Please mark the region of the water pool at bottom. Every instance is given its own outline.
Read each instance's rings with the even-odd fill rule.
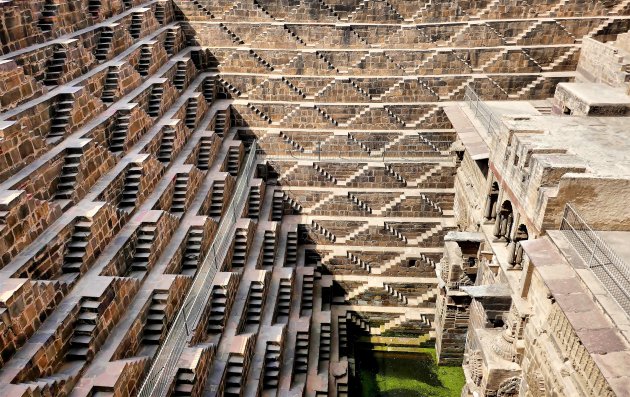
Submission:
[[[351,397],[459,397],[465,381],[462,367],[438,367],[435,361],[435,350],[430,348],[424,349],[422,353],[415,353],[378,351],[367,348],[361,348],[357,347],[355,351],[356,374],[353,384]]]

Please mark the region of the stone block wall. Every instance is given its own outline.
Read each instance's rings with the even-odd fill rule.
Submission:
[[[60,207],[38,199],[34,198],[24,191],[9,190],[4,193],[0,204],[1,224],[0,231],[2,250],[3,254],[0,258],[0,265],[3,267],[10,262],[13,257],[29,244],[50,225],[56,219],[61,215]]]
[[[0,352],[0,367],[4,366],[14,354],[35,332],[60,302],[65,293],[58,282],[42,281],[34,281],[19,279],[11,279],[12,281],[3,285],[3,289],[7,294],[8,290],[12,293],[1,300],[0,309],[2,320],[0,324],[2,331],[0,338],[2,348]]]
[[[614,86],[627,86],[630,81],[630,76],[627,71],[628,66],[624,58],[628,51],[621,48],[616,48],[613,43],[603,43],[591,38],[586,38],[582,46],[581,54],[577,69],[582,78],[588,81],[599,82]]]
[[[30,76],[25,75],[23,69],[16,64],[15,61],[8,60],[0,62],[0,111],[5,111],[13,108],[19,104],[39,96],[43,95],[46,91],[42,84],[38,82]]]

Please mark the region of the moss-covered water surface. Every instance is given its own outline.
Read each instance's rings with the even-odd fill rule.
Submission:
[[[422,349],[421,353],[378,351],[367,348],[360,348],[355,349],[356,374],[352,397],[459,397],[465,381],[461,367],[438,367],[435,360],[435,350],[430,348]]]

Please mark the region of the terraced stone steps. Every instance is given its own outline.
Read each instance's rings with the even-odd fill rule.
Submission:
[[[278,388],[281,365],[282,347],[276,343],[271,342],[267,342],[264,358],[264,364],[263,387],[265,389],[274,389]]]
[[[66,251],[64,255],[62,267],[61,268],[63,273],[82,273],[84,270],[84,260],[86,253],[86,247],[88,246],[90,239],[92,226],[92,222],[86,218],[79,218],[79,220],[75,223],[73,232],[69,241],[66,245]]]
[[[202,259],[201,253],[203,237],[203,230],[196,228],[191,228],[186,238],[186,243],[181,261],[181,274],[189,276],[194,276],[196,273]]]
[[[131,212],[135,208],[140,186],[142,175],[142,168],[133,164],[126,172],[123,190],[121,194],[121,198],[118,205],[120,208],[127,212]]]
[[[110,67],[105,77],[103,89],[101,96],[101,100],[105,103],[110,104],[116,101],[116,94],[118,89],[119,75],[120,71],[117,66],[112,66],[114,67]]]
[[[142,333],[142,343],[145,345],[159,345],[166,326],[166,309],[168,301],[168,293],[157,292],[152,295],[150,305],[149,305],[146,319]]]
[[[113,43],[114,33],[111,28],[103,28],[100,32],[99,41],[94,52],[95,57],[99,62],[103,62],[107,60],[110,55],[111,49]]]
[[[71,115],[74,105],[74,100],[70,94],[60,94],[54,105],[53,114],[51,121],[50,131],[46,138],[51,142],[55,142],[62,138],[66,135],[68,126],[71,120]]]

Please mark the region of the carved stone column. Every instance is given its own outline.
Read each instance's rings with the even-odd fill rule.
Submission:
[[[498,239],[502,236],[501,232],[502,216],[500,212],[496,217],[495,223],[493,231],[493,236]]]
[[[510,241],[510,242],[507,249],[508,253],[507,260],[508,264],[514,267],[515,263],[516,244],[514,241]]]
[[[492,219],[493,205],[494,205],[491,194],[488,197],[487,195],[486,205],[484,213],[484,218],[488,220]]]

